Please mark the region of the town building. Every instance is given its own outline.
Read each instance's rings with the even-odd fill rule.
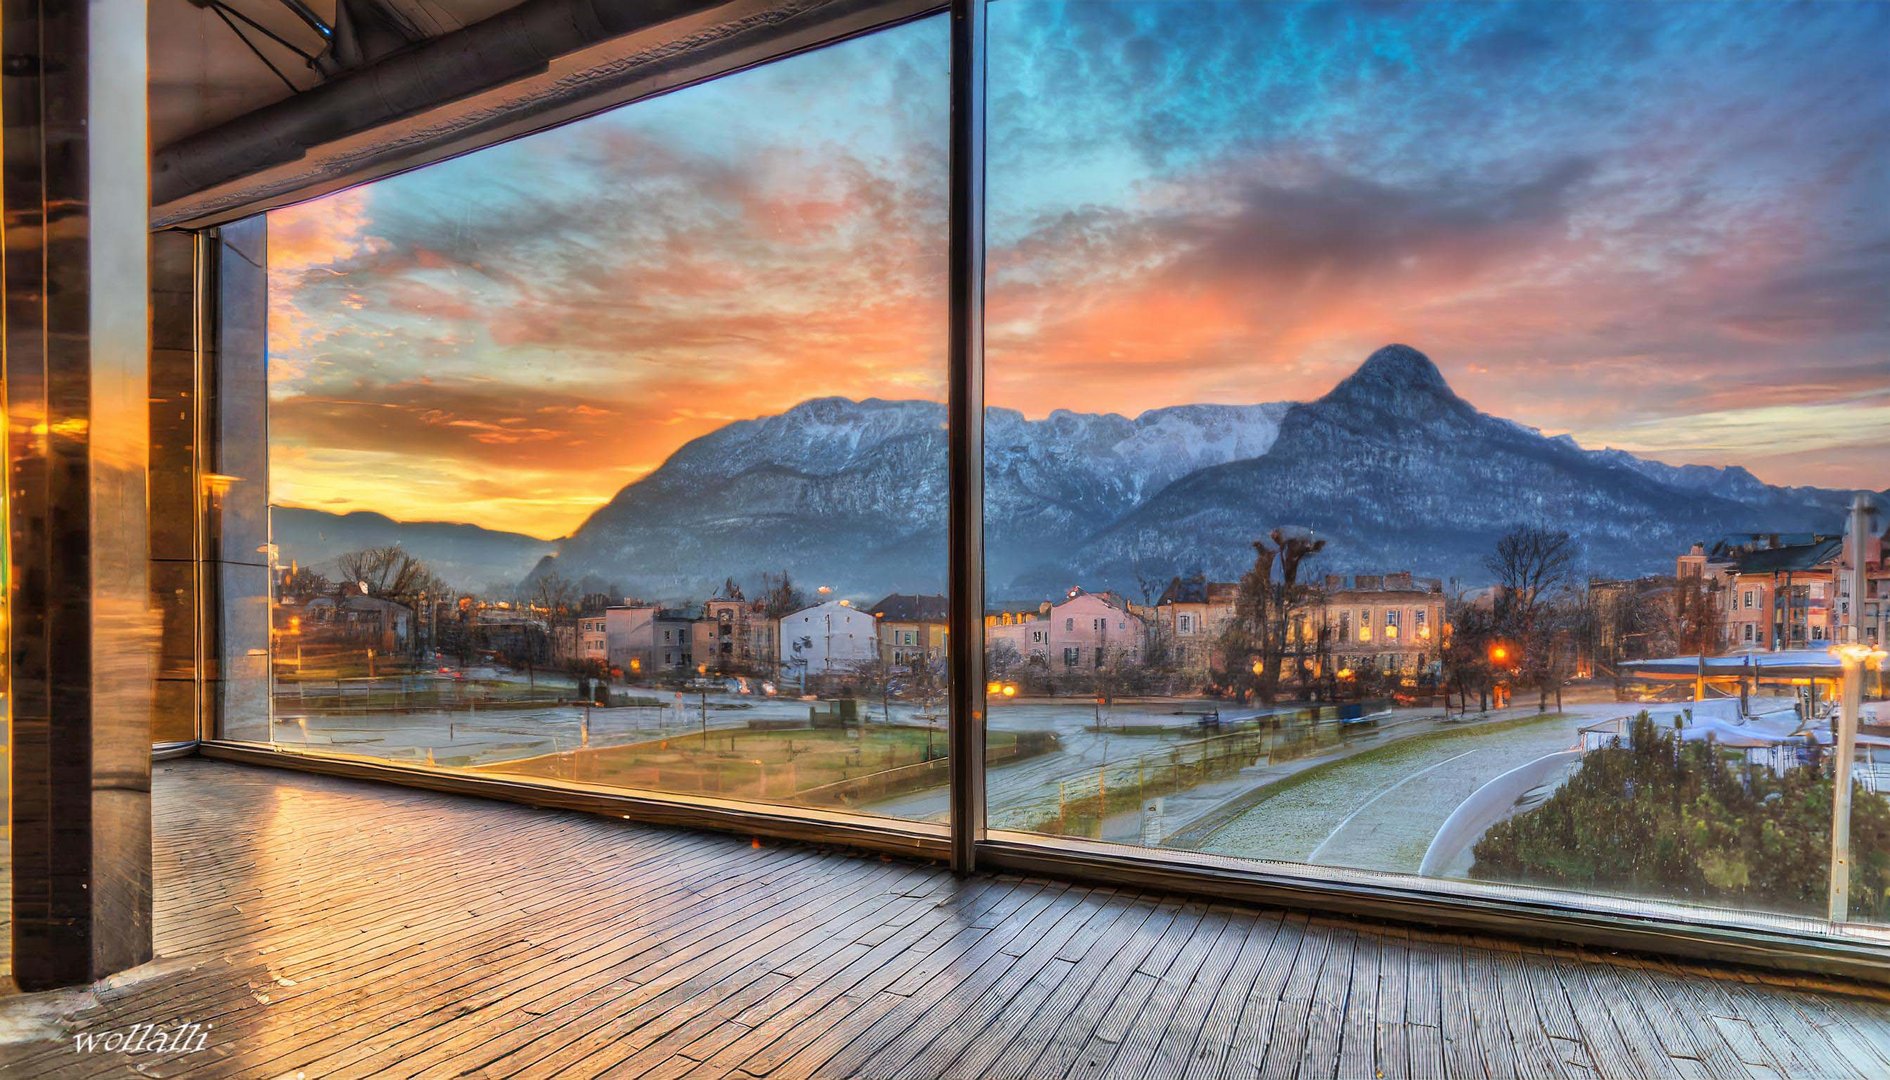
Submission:
[[[1841,639],[1841,629],[1851,616],[1849,569],[1853,564],[1855,545],[1847,534],[1738,534],[1696,544],[1676,561],[1677,578],[1697,577],[1711,593],[1720,618],[1720,647],[1725,651],[1775,651],[1821,647]],[[1886,597],[1890,597],[1890,571],[1883,558],[1885,534],[1873,531],[1864,535],[1862,549],[1866,580],[1860,626],[1866,641],[1886,641]]]
[[[1008,642],[1025,662],[1044,666],[1053,671],[1094,671],[1112,662],[1139,663],[1144,651],[1147,626],[1143,619],[1129,611],[1129,604],[1114,593],[1092,593],[1078,587],[1070,589],[1060,601],[1044,605],[1036,612],[1018,611],[987,614],[987,647],[994,647],[1000,642]]]
[[[608,607],[603,615],[608,667],[629,679],[690,671],[694,666],[693,642],[695,621],[686,613],[649,604],[628,604]]]
[[[374,649],[379,655],[388,655],[405,649],[412,643],[413,610],[392,600],[360,594],[336,595],[330,594],[311,599],[301,607],[297,629],[307,645],[322,644],[355,649]]]
[[[879,624],[870,612],[852,606],[845,599],[821,603],[792,613],[780,619],[779,635],[784,669],[804,685],[807,678],[849,674],[859,666],[877,660],[879,656]]]
[[[730,580],[717,595],[705,601],[701,616],[693,621],[690,651],[696,668],[720,674],[775,675],[782,667],[777,621],[769,617],[762,602],[746,600],[740,588]]]
[[[1847,534],[1840,564],[1836,593],[1838,600],[1838,626],[1850,621],[1853,603],[1861,603],[1859,623],[1862,639],[1875,646],[1890,641],[1890,562],[1885,559],[1886,540],[1890,538],[1890,531],[1866,533],[1861,553],[1865,574],[1865,595],[1861,598],[1852,597],[1849,571],[1858,552]]]
[[[1288,641],[1309,642],[1327,641],[1334,662],[1341,671],[1377,671],[1389,674],[1419,675],[1439,662],[1445,629],[1443,586],[1438,579],[1416,578],[1408,571],[1385,574],[1325,575],[1316,606],[1296,621]]]
[[[896,667],[906,667],[926,657],[943,658],[946,650],[948,606],[946,597],[939,595],[911,595],[894,593],[867,608],[877,621],[880,653]]]
[[[587,663],[607,663],[607,619],[604,613],[597,612],[580,616],[577,625],[579,659]]]
[[[1839,569],[1845,545],[1842,536],[1815,534],[1744,534],[1696,544],[1676,561],[1676,578],[1698,580],[1720,618],[1715,648],[1726,651],[1772,651],[1807,648],[1832,639]]]
[[[1389,574],[1327,575],[1310,589],[1289,619],[1282,675],[1293,669],[1321,675],[1330,663],[1336,671],[1372,671],[1413,676],[1437,662],[1445,623],[1442,582],[1403,571]],[[1216,662],[1215,647],[1236,616],[1240,587],[1235,582],[1212,582],[1199,575],[1173,580],[1156,605],[1157,615],[1152,632],[1170,646],[1179,669],[1187,675],[1206,675]]]
[[[1155,644],[1165,647],[1182,673],[1205,676],[1212,665],[1215,645],[1233,619],[1239,595],[1239,586],[1235,583],[1211,582],[1198,573],[1188,577],[1175,577],[1157,600],[1151,634]]]
[[[511,608],[505,605],[480,608],[475,612],[472,629],[481,651],[515,663],[543,663],[551,660],[549,631],[545,621],[527,610]]]
[[[1620,663],[1653,657],[1673,650],[1679,622],[1660,616],[1677,605],[1674,579],[1658,574],[1629,579],[1590,578],[1585,585],[1586,601],[1591,617],[1591,630],[1578,645],[1576,673],[1578,678],[1618,674]],[[1710,598],[1709,603],[1718,604],[1717,598]]]

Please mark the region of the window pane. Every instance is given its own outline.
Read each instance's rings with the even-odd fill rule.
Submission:
[[[278,743],[506,775],[940,818],[945,813],[945,298],[946,22],[936,17],[873,34],[269,215],[270,465],[274,567],[274,740]]]
[[[1881,315],[1890,276],[1889,172],[1890,6],[1869,3],[1794,9],[1701,4],[1051,3],[1002,0],[991,7],[986,526],[992,730],[1056,743],[1024,764],[993,756],[987,783],[992,827],[1490,886],[1526,885],[1823,918],[1829,879],[1836,578],[1850,493],[1890,479],[1890,328]],[[1857,787],[1853,916],[1884,917],[1890,875],[1876,824],[1889,809],[1873,780]]]

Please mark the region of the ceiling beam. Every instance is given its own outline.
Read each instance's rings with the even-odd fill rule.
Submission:
[[[160,149],[154,158],[153,201],[164,203],[191,192],[300,157],[310,147],[409,116],[428,107],[543,70],[552,59],[596,41],[651,26],[711,5],[714,0],[652,0],[632,5],[600,0],[528,0],[516,7],[332,79],[300,95],[264,107]]]
[[[608,0],[529,0],[515,8],[351,71],[303,93],[158,149],[153,168],[153,228],[209,224],[410,168],[599,110],[940,7],[939,0],[645,0],[636,4]]]

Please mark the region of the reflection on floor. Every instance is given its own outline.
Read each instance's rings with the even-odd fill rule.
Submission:
[[[97,987],[0,1003],[0,1072],[10,1075],[373,1076],[384,1075],[893,1076],[1880,1076],[1890,1074],[1890,993],[1365,924],[1014,877],[956,878],[925,866],[190,759],[156,766],[158,962]]]

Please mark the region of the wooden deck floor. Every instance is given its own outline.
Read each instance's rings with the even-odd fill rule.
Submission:
[[[0,1075],[382,1076],[1355,1077],[1879,1077],[1890,1075],[1890,1008],[1883,994],[1725,972],[1012,877],[957,879],[937,868],[410,791],[190,759],[157,766],[157,963],[96,989],[0,1002]],[[206,1024],[196,1053],[77,1051],[74,1035]]]

